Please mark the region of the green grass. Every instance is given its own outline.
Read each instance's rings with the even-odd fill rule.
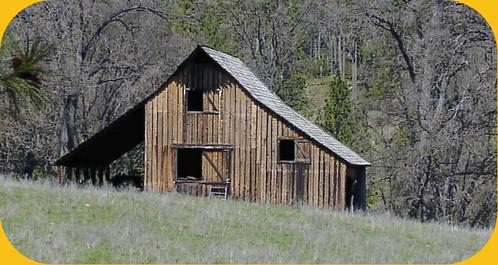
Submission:
[[[7,236],[16,248],[32,259],[50,263],[251,263],[400,263],[456,262],[470,256],[483,247],[493,229],[474,229],[438,224],[426,224],[383,215],[355,214],[334,212],[324,209],[251,203],[239,201],[200,198],[171,193],[163,194],[127,191],[115,192],[110,189],[79,189],[75,187],[62,187],[0,179],[0,217]]]
[[[329,89],[331,79],[328,75],[327,77],[308,79],[307,82],[306,96],[307,96],[310,102],[309,106],[311,115],[310,119],[316,122],[318,115],[325,105],[325,102],[328,97]]]

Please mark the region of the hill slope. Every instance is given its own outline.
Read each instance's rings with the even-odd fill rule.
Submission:
[[[176,194],[159,194],[143,192],[115,192],[111,190],[79,189],[72,187],[52,187],[48,185],[21,183],[0,179],[0,218],[8,237],[15,247],[30,258],[49,263],[160,263],[174,262],[189,263],[247,263],[312,263],[325,262],[329,263],[428,262],[452,262],[464,259],[479,250],[489,238],[491,230],[477,230],[438,224],[425,224],[384,216],[357,215],[303,207],[279,206],[236,201],[201,198]]]

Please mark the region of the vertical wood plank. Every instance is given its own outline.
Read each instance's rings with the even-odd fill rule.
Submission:
[[[150,187],[149,180],[150,175],[149,170],[149,166],[148,164],[150,159],[148,153],[149,149],[149,116],[148,118],[149,113],[148,108],[149,110],[149,105],[147,102],[144,107],[145,111],[144,112],[145,117],[144,120],[145,120],[144,145],[144,189],[148,191]]]
[[[157,120],[158,126],[158,130],[157,134],[158,140],[157,168],[158,174],[158,187],[159,191],[162,191],[163,185],[163,170],[162,172],[163,166],[163,158],[162,154],[163,146],[162,139],[163,141],[163,114],[164,116],[163,103],[164,93],[159,93],[157,97],[158,116]]]
[[[319,206],[323,207],[324,189],[324,179],[325,175],[324,168],[324,154],[323,150],[320,150],[320,157],[319,161],[320,167],[319,165],[320,170],[319,179],[319,188],[318,186],[319,192]]]
[[[261,115],[260,119],[261,119],[261,158],[260,156],[261,162],[260,179],[260,183],[259,187],[260,187],[261,200],[262,202],[266,202],[266,176],[267,154],[267,115],[265,110],[261,108],[260,111]]]
[[[328,200],[327,202],[328,196],[328,179],[329,175],[328,170],[328,154],[324,149],[323,151],[323,194],[323,199],[322,197],[323,202],[323,206],[326,207],[328,206]]]

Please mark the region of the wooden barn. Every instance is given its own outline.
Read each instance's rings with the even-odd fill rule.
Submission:
[[[238,58],[205,46],[198,46],[178,67],[162,87],[136,105],[106,127],[57,160],[55,164],[64,168],[64,177],[68,180],[91,179],[93,183],[102,183],[109,175],[109,164],[144,141],[145,150],[143,186],[145,190],[161,192],[172,191],[204,196],[217,196],[237,198],[254,201],[289,204],[300,203],[341,210],[351,207],[365,209],[366,185],[366,168],[370,163],[289,107],[252,73],[250,69]]]

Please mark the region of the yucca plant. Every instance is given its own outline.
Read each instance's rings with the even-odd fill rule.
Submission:
[[[15,117],[22,109],[26,109],[33,107],[39,110],[47,100],[47,94],[42,90],[41,81],[41,76],[47,72],[41,62],[49,56],[52,51],[52,46],[43,42],[42,40],[38,38],[28,43],[22,48],[15,42],[10,40],[10,38],[6,38],[0,47],[0,96],[4,98],[8,103],[7,107],[3,109]]]

